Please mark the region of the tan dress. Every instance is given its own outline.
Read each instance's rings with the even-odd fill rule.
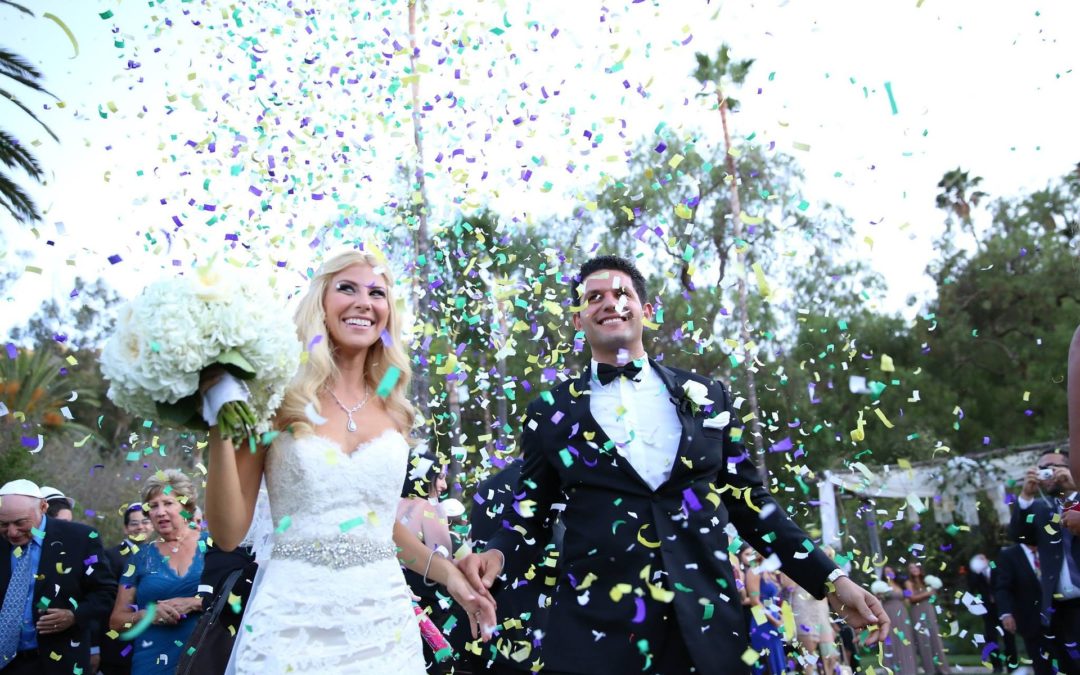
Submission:
[[[911,605],[909,612],[910,618],[913,625],[913,633],[916,649],[924,671],[929,675],[937,673],[947,673],[950,669],[940,634],[936,607],[928,598]],[[926,590],[925,585],[917,584],[922,588],[916,588],[916,582],[912,581],[914,592],[920,593]]]
[[[895,588],[882,598],[884,609],[892,624],[892,630],[884,645],[884,665],[891,669],[896,675],[917,675],[916,655],[914,646],[912,625],[909,615],[907,602],[904,597],[903,592]]]

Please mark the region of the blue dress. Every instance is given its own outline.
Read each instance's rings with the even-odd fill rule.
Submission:
[[[751,647],[760,654],[753,667],[753,675],[761,675],[767,672],[773,675],[781,675],[786,672],[786,657],[780,628],[774,626],[768,621],[758,625],[751,617],[750,639]],[[779,611],[775,609],[774,599],[778,598],[780,589],[778,585],[762,578],[760,585],[760,599],[766,614],[772,614],[779,619]]]
[[[136,589],[136,603],[139,608],[145,608],[149,603],[176,597],[194,597],[197,592],[204,564],[206,537],[205,532],[200,537],[193,560],[183,577],[178,576],[156,545],[148,542],[130,559],[135,568],[133,583]],[[133,640],[132,675],[173,675],[182,650],[196,624],[200,615],[194,614],[188,616],[176,625],[150,625]]]

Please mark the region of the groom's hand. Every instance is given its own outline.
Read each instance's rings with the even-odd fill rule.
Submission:
[[[504,560],[502,553],[497,550],[491,550],[481,553],[472,553],[457,561],[458,568],[477,592],[491,598],[489,590],[502,569]]]
[[[839,577],[833,584],[835,590],[827,595],[830,607],[854,629],[859,629],[875,624],[879,630],[871,632],[865,643],[867,647],[883,640],[890,632],[890,621],[879,599],[847,577]]]

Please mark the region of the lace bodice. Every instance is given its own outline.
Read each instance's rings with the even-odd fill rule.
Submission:
[[[334,442],[315,435],[299,437],[284,432],[276,438],[267,457],[265,471],[276,542],[305,541],[334,539],[341,536],[389,544],[408,461],[408,444],[399,432],[389,430],[360,446],[349,456]]]

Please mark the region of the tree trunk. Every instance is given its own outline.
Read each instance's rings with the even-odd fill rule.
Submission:
[[[737,274],[737,293],[739,332],[744,351],[744,359],[747,396],[750,411],[753,415],[749,425],[755,451],[755,463],[758,468],[763,484],[768,485],[768,472],[758,411],[758,405],[753,357],[746,348],[751,340],[750,332],[746,280],[746,259]],[[730,186],[732,218],[732,233],[736,247],[743,236],[743,227],[741,217],[741,206],[738,189],[738,178],[734,157],[730,152],[731,142],[727,118],[727,104],[718,85],[717,96],[722,123],[727,171],[732,178]]]
[[[410,209],[416,214],[417,221],[413,234],[414,251],[430,253],[429,235],[427,219],[428,211],[424,170],[422,119],[420,111],[419,80],[417,66],[418,43],[417,38],[417,0],[410,0],[408,7],[410,52],[409,57],[411,72],[414,76],[411,85],[411,113],[415,154],[414,171],[409,186]],[[422,326],[431,325],[434,312],[428,307],[425,288],[426,276],[421,269],[417,269],[412,281],[412,290],[417,322]],[[425,418],[430,417],[429,366],[421,366],[415,371],[413,380],[414,400]],[[412,191],[414,186],[419,199],[414,201]],[[419,340],[423,343],[424,337],[421,332]]]

